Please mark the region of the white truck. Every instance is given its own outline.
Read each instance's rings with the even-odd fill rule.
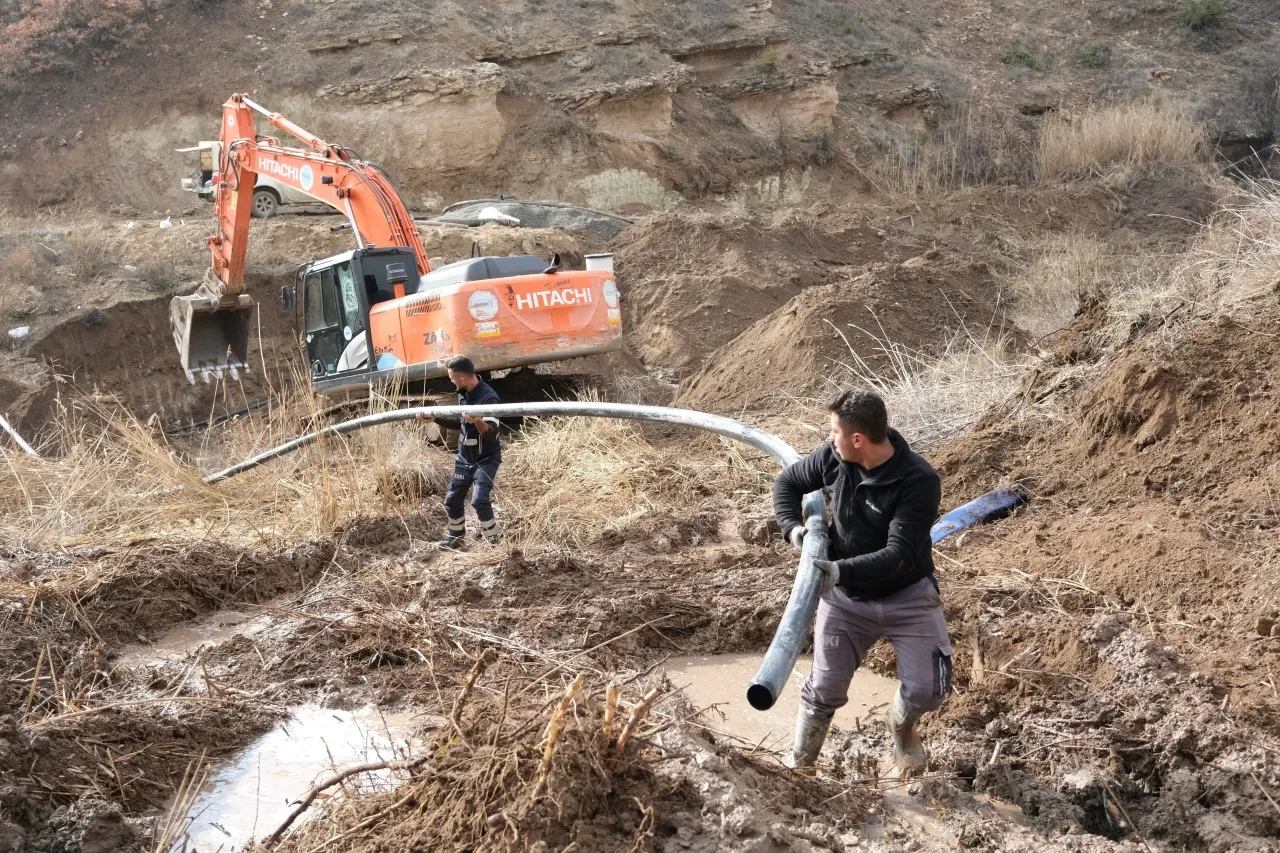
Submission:
[[[269,218],[277,214],[281,205],[311,204],[320,203],[317,199],[297,189],[277,181],[266,175],[257,174],[255,184],[255,189],[252,200],[252,216],[256,218]],[[176,149],[180,153],[199,152],[200,178],[187,177],[181,180],[182,190],[195,193],[204,200],[212,202],[215,182],[220,179],[218,172],[221,141],[201,141],[195,146]]]

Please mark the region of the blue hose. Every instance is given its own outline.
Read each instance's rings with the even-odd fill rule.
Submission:
[[[1024,503],[1027,498],[1025,493],[1018,489],[999,488],[990,492],[953,510],[942,517],[931,529],[931,538],[934,545],[946,538],[973,525],[1002,518],[1014,508]]]

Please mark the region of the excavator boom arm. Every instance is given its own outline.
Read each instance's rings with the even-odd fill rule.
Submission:
[[[223,295],[231,298],[243,291],[243,275],[255,175],[261,173],[294,187],[344,213],[350,221],[358,246],[404,246],[413,249],[420,275],[431,271],[424,248],[411,215],[395,189],[380,169],[356,159],[345,150],[332,146],[274,113],[270,113],[241,95],[234,95],[224,106],[220,171],[221,181],[215,194],[215,212],[219,233],[210,239],[214,277],[223,284]],[[273,137],[257,137],[253,131],[251,108],[261,111],[277,127],[304,140],[311,150],[286,147]]]

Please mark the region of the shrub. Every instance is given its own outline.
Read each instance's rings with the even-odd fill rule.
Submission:
[[[175,264],[161,260],[152,260],[143,263],[139,268],[138,276],[150,290],[157,292],[164,292],[173,287],[178,278],[178,274]]]
[[[83,283],[91,282],[106,272],[114,263],[114,246],[109,236],[101,232],[89,231],[82,231],[68,235],[66,242],[66,254],[69,267],[72,273]]]
[[[824,133],[809,138],[809,161],[818,166],[827,166],[834,162],[836,157],[829,134]]]
[[[23,73],[38,73],[71,66],[82,56],[97,64],[108,62],[138,42],[149,29],[142,19],[147,9],[144,0],[33,0],[21,4],[17,19],[0,27],[0,76],[11,76]]]
[[[1077,54],[1080,64],[1089,68],[1101,68],[1109,64],[1111,56],[1110,49],[1101,43],[1096,41],[1086,43],[1080,47]]]
[[[831,22],[834,27],[841,35],[850,36],[854,34],[857,28],[855,22],[849,17],[843,14],[838,13],[831,18]]]
[[[768,73],[773,73],[779,70],[781,64],[781,60],[778,49],[771,47],[766,50],[762,56],[756,63],[756,67],[761,70]]]
[[[1219,28],[1223,26],[1225,19],[1225,8],[1222,0],[1187,0],[1179,12],[1179,22],[1184,26],[1194,31],[1200,31]]]
[[[1024,45],[1015,42],[1001,57],[1002,63],[1008,66],[1021,66],[1037,71],[1043,68],[1041,61]]]

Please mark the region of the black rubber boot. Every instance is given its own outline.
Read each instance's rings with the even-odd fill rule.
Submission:
[[[458,535],[449,534],[437,543],[437,548],[444,550],[448,550],[459,551],[465,549],[465,537]]]

